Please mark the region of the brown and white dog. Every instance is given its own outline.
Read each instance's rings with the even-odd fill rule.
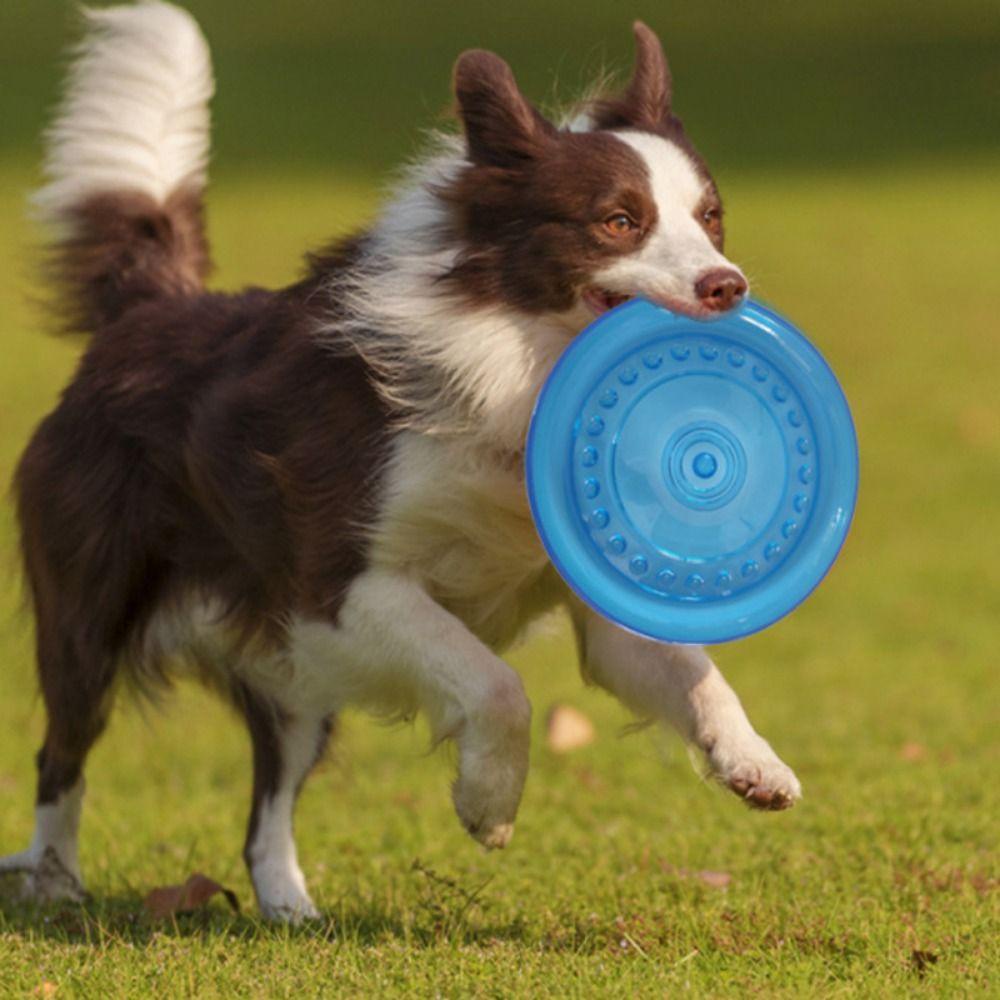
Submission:
[[[566,125],[553,124],[522,96],[507,65],[491,52],[466,51],[454,67],[454,88],[463,135],[440,137],[435,151],[416,166],[368,230],[309,259],[306,277],[286,289],[223,294],[204,291],[209,258],[202,222],[212,74],[205,40],[188,14],[162,2],[94,10],[49,139],[46,183],[36,201],[56,232],[53,248],[58,300],[72,329],[93,334],[76,376],[30,442],[15,476],[24,560],[37,622],[37,658],[48,723],[38,762],[36,832],[28,850],[0,860],[0,871],[21,871],[36,898],[81,895],[76,843],[86,755],[105,725],[118,677],[146,689],[191,664],[244,714],[253,741],[254,791],[245,854],[261,909],[267,917],[294,920],[316,915],[296,859],[291,823],[295,798],[342,708],[354,704],[390,716],[425,712],[437,740],[454,739],[460,752],[453,804],[467,831],[488,847],[504,847],[511,835],[528,765],[530,707],[518,676],[499,656],[539,614],[564,602],[572,609],[584,675],[644,716],[664,719],[705,753],[711,773],[754,806],[783,809],[800,796],[798,780],[750,725],[736,696],[701,647],[659,645],[627,634],[571,600],[540,548],[523,494],[522,451],[532,403],[560,351],[596,314],[635,294],[699,317],[730,308],[747,292],[745,277],[723,254],[721,207],[716,187],[671,109],[671,77],[656,35],[637,23],[635,73],[622,96],[591,101]]]

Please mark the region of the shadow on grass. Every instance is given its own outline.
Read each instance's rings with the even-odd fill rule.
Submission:
[[[84,904],[25,905],[0,896],[0,937],[77,947],[153,949],[166,938],[194,943],[266,946],[269,942],[375,950],[392,943],[417,951],[459,947],[485,951],[510,945],[552,954],[606,957],[613,960],[656,957],[665,962],[686,961],[698,953],[762,960],[779,955],[786,947],[801,955],[817,956],[846,973],[869,953],[871,943],[855,931],[833,931],[821,921],[785,929],[762,931],[762,914],[722,912],[721,916],[706,906],[704,927],[694,932],[682,922],[660,921],[638,914],[628,917],[565,912],[546,914],[539,924],[517,916],[509,920],[493,920],[488,913],[446,912],[424,900],[405,908],[345,899],[324,911],[322,919],[293,926],[265,922],[256,914],[232,914],[218,904],[165,921],[153,921],[145,913],[140,899],[131,894],[107,895]]]
[[[829,976],[846,981],[878,959],[912,983],[938,974],[940,964],[955,967],[972,983],[978,983],[983,941],[972,929],[948,941],[948,948],[916,948],[905,933],[877,959],[869,929],[845,926],[820,913],[802,913],[777,924],[767,906],[715,906],[703,899],[696,923],[683,919],[665,920],[649,913],[586,915],[565,910],[535,913],[531,922],[519,915],[511,919],[491,919],[488,900],[481,899],[486,883],[471,890],[416,863],[417,893],[397,906],[345,896],[324,911],[321,919],[294,926],[264,922],[257,914],[233,914],[218,903],[171,920],[151,920],[137,894],[108,894],[81,904],[37,905],[15,901],[0,881],[0,937],[67,947],[154,949],[166,939],[194,944],[267,947],[271,943],[313,947],[346,947],[379,953],[387,945],[403,946],[413,952],[456,947],[485,951],[511,946],[537,952],[580,957],[600,956],[602,961],[654,960],[672,967],[703,955],[705,960],[740,960],[755,963],[821,961]]]
[[[112,944],[143,948],[165,938],[203,939],[251,942],[263,939],[341,942],[366,949],[393,940],[418,948],[429,948],[440,944],[487,945],[503,942],[526,943],[530,938],[520,917],[508,922],[441,913],[432,907],[419,906],[407,913],[391,908],[346,902],[324,910],[322,918],[293,926],[265,921],[254,911],[233,915],[219,903],[165,920],[154,920],[146,914],[141,899],[131,894],[111,894],[82,903],[36,903],[20,901],[5,887],[0,899],[0,935],[9,938],[42,939],[55,944],[105,946]]]
[[[406,910],[344,897],[324,912],[323,918],[292,926],[264,921],[256,911],[233,913],[217,902],[165,919],[152,918],[141,898],[130,892],[91,896],[84,902],[37,903],[19,898],[17,877],[10,876],[0,880],[0,934],[72,944],[145,946],[162,937],[203,938],[249,941],[262,938],[340,941],[364,948],[393,940],[417,947],[430,947],[443,943],[474,945],[527,941],[525,926],[519,917],[506,922],[489,919],[483,893],[491,879],[472,886],[436,872],[416,859],[410,867],[416,892]]]

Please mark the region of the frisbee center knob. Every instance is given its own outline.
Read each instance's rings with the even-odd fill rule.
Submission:
[[[733,499],[744,483],[746,474],[746,458],[739,441],[731,431],[717,424],[700,421],[680,428],[671,438],[664,450],[661,469],[666,485],[675,498],[686,507],[697,510],[712,510],[725,505]]]
[[[718,463],[715,457],[710,453],[706,451],[702,451],[695,456],[692,465],[694,473],[701,479],[709,479],[714,475],[718,467]]]

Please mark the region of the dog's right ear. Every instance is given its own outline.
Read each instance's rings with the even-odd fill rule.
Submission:
[[[483,50],[469,50],[462,53],[455,64],[453,82],[460,117],[464,127],[469,158],[476,164],[509,168],[525,164],[540,155],[556,130],[522,94],[507,63],[494,53]]]
[[[636,129],[657,132],[671,117],[672,95],[672,79],[668,63],[658,36],[644,22],[636,21],[633,25],[635,45],[635,64],[632,77],[626,91],[619,97],[596,101],[592,111],[593,124],[599,129]]]

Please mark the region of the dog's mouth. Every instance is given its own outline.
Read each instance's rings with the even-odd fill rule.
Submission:
[[[581,298],[596,316],[600,316],[614,308],[637,297],[631,294],[616,292],[592,286],[584,289],[581,294]],[[697,319],[713,318],[717,313],[697,303],[693,303],[676,297],[658,296],[649,296],[650,300],[675,313]]]
[[[632,295],[614,292],[596,287],[588,287],[581,292],[583,300],[595,315],[599,316],[620,305],[632,299]]]

